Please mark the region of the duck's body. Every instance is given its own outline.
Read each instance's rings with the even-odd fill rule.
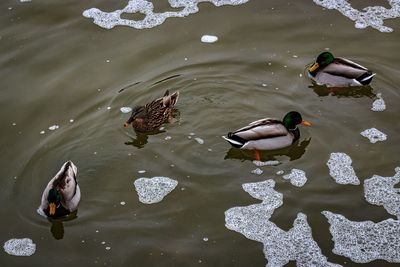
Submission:
[[[361,86],[370,84],[375,74],[363,66],[350,60],[343,58],[336,58],[329,52],[323,52],[318,56],[316,61],[308,70],[308,75],[313,81],[319,85],[325,85],[329,87],[340,87]]]
[[[300,136],[300,132],[296,124],[310,125],[310,123],[302,120],[301,115],[297,112],[290,112],[284,117],[283,121],[276,119],[266,118],[252,122],[248,125],[233,132],[228,133],[228,135],[222,137],[226,140],[233,146],[240,149],[259,150],[274,150],[288,147],[298,140]]]
[[[45,189],[42,195],[41,202],[39,209],[47,216],[53,218],[61,217],[66,216],[72,212],[76,211],[81,197],[80,189],[76,179],[77,167],[70,161],[65,162],[59,172],[50,180]]]
[[[159,128],[163,123],[168,122],[173,122],[174,120],[172,113],[174,107],[179,97],[179,92],[177,91],[170,95],[168,89],[164,96],[149,103],[143,106],[135,107],[132,112],[130,118],[125,122],[124,127],[128,127],[131,123],[134,129],[140,132],[146,132],[153,131]]]

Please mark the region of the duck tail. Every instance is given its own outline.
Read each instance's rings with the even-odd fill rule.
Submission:
[[[229,132],[227,136],[222,136],[222,138],[226,140],[228,142],[234,147],[236,148],[240,148],[246,143],[244,139],[239,137],[235,135],[231,132]]]
[[[376,74],[377,73],[373,73],[368,71],[369,72],[366,72],[362,75],[356,79],[359,82],[363,85],[369,85],[372,80],[372,79]]]
[[[170,95],[169,92],[169,90],[167,90],[166,93],[165,92],[162,102],[163,100],[163,106],[166,107],[170,107],[170,108],[174,107],[178,100],[179,96],[179,91],[177,91],[174,93]]]
[[[67,175],[69,169],[71,165],[71,161],[67,161],[64,166],[64,167],[58,177],[54,180],[53,184],[53,188],[63,188],[65,185],[65,179]]]

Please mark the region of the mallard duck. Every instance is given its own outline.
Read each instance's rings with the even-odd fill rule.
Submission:
[[[266,118],[252,122],[248,125],[233,132],[229,132],[227,135],[222,137],[234,147],[242,149],[252,150],[254,149],[256,153],[256,159],[259,160],[259,154],[258,150],[274,150],[284,148],[289,146],[299,139],[300,135],[300,132],[297,126],[299,124],[310,127],[311,123],[304,121],[299,113],[295,111],[291,111],[284,116],[283,121],[276,119]]]
[[[309,77],[319,85],[325,85],[331,87],[340,87],[359,86],[368,85],[376,74],[372,72],[363,66],[347,59],[343,58],[336,58],[329,52],[323,52],[317,57],[316,61],[308,70]]]
[[[132,111],[130,118],[125,122],[124,127],[128,127],[131,123],[134,129],[140,132],[147,132],[155,130],[160,127],[163,123],[167,122],[174,122],[176,119],[172,115],[173,108],[177,102],[179,97],[179,92],[177,91],[170,95],[168,89],[164,95],[164,96],[149,103],[143,106],[135,107]]]
[[[42,212],[49,217],[54,218],[66,216],[72,212],[76,211],[81,197],[80,189],[76,179],[77,168],[72,161],[66,161],[63,165],[57,174],[50,180],[45,189],[42,195],[41,204],[39,208]]]

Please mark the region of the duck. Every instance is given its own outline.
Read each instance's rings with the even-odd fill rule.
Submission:
[[[78,209],[78,205],[80,201],[81,195],[81,191],[76,178],[77,172],[77,168],[72,161],[68,161],[63,164],[61,168],[55,176],[50,180],[45,189],[42,195],[41,204],[38,210],[40,214],[44,213],[47,217],[52,218],[58,218],[67,216]]]
[[[234,147],[236,148],[248,150],[255,150],[255,154],[256,160],[260,160],[259,150],[276,150],[291,146],[294,143],[300,138],[300,131],[297,125],[311,126],[311,123],[303,120],[301,114],[296,111],[289,111],[284,117],[282,121],[274,118],[265,118],[249,123],[248,125],[226,135],[222,137]]]
[[[164,96],[148,103],[143,106],[138,106],[132,109],[132,113],[128,120],[124,124],[125,129],[131,125],[137,132],[149,132],[153,131],[157,129],[163,124],[167,122],[172,123],[176,121],[172,114],[173,109],[177,102],[179,97],[179,91],[177,91],[172,94],[169,93],[169,90],[166,90]]]
[[[308,74],[311,79],[318,85],[325,85],[328,87],[341,87],[360,86],[369,85],[376,74],[369,70],[365,67],[359,64],[347,59],[338,57],[336,59],[331,52],[326,51],[319,54],[315,62],[311,66],[308,70]]]

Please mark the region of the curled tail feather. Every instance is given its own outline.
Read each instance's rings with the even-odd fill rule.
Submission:
[[[164,107],[168,107],[170,108],[174,107],[178,100],[179,96],[179,91],[177,91],[174,93],[170,95],[169,96],[169,92],[167,89],[166,93],[165,93],[162,102],[163,100],[163,105]]]

